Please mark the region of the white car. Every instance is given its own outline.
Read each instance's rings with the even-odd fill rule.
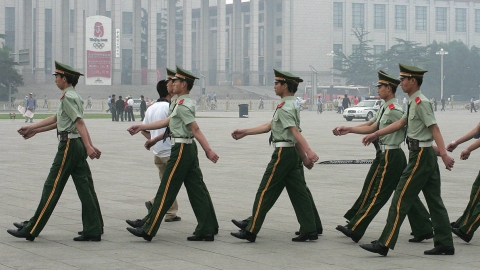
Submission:
[[[367,100],[363,100],[358,103],[358,104],[348,108],[344,110],[343,116],[347,121],[351,121],[354,119],[364,119],[368,121],[372,118],[373,118],[379,109],[382,103],[382,99],[369,99]]]

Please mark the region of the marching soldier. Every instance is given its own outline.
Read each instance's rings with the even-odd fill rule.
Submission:
[[[400,227],[405,217],[410,210],[419,192],[423,191],[430,212],[435,235],[434,240],[434,248],[423,253],[427,255],[453,255],[455,251],[449,221],[448,214],[441,197],[440,180],[440,173],[437,161],[437,153],[442,159],[447,169],[452,170],[455,161],[447,155],[443,139],[435,118],[432,107],[429,101],[420,90],[424,74],[428,71],[412,66],[400,64],[400,84],[404,92],[409,95],[409,103],[407,111],[400,120],[363,138],[363,143],[367,145],[378,139],[378,137],[395,132],[405,127],[409,151],[409,160],[407,166],[403,172],[393,198],[388,214],[387,223],[379,239],[369,244],[359,245],[365,250],[386,256],[389,250],[394,248],[397,240]],[[432,147],[432,140],[435,140],[437,147]]]

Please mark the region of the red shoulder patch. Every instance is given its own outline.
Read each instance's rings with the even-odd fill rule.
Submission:
[[[277,108],[281,108],[285,103],[286,102],[283,102],[279,104],[278,103]]]
[[[61,100],[65,97],[65,93],[63,93],[60,99]]]
[[[388,106],[390,110],[394,109],[395,107],[396,106],[392,103]]]
[[[183,99],[179,101],[178,100],[178,105],[182,105],[184,101],[184,99]]]
[[[420,98],[421,97],[416,97],[415,102],[417,103],[415,104],[420,104],[422,102]]]

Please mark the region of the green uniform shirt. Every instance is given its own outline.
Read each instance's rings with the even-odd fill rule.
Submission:
[[[379,121],[379,129],[382,129],[386,127],[400,119],[401,119],[404,113],[400,105],[396,102],[396,98],[393,98],[383,104],[376,116],[380,117],[374,121],[377,126]],[[403,142],[404,138],[404,130],[403,128],[391,134],[380,136],[379,140],[380,144],[384,145],[397,146]],[[381,114],[383,110],[383,116]]]
[[[178,97],[179,96],[175,94],[171,99],[171,102],[170,103],[168,115],[172,115],[171,114],[173,111],[176,105]]]
[[[282,141],[286,141],[296,143],[296,141],[292,133],[289,128],[290,127],[294,126],[298,128],[301,133],[300,124],[300,116],[299,111],[295,103],[295,97],[291,96],[288,96],[281,99],[280,103],[277,107],[277,109],[274,114],[271,124],[271,128],[274,142]]]
[[[57,120],[57,128],[58,132],[65,131],[73,133],[78,133],[76,127],[75,122],[77,118],[83,118],[83,101],[73,87],[69,87],[64,89],[60,104],[55,116]]]
[[[431,104],[427,98],[419,90],[409,97],[409,105],[410,107],[409,112],[405,112],[402,118],[408,121],[407,136],[410,138],[415,139],[421,141],[433,141],[433,135],[428,127],[436,123],[436,121]],[[408,119],[406,118],[408,113]]]
[[[170,121],[169,126],[172,137],[177,138],[193,138],[193,134],[187,125],[195,121],[195,105],[188,94],[180,96],[177,100],[177,104],[174,109],[170,116]]]

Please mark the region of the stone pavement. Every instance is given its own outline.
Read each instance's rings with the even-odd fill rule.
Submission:
[[[343,215],[357,197],[369,165],[317,165],[310,171],[306,170],[306,180],[312,192],[325,229],[318,241],[302,243],[291,242],[299,226],[285,191],[270,212],[254,244],[231,237],[229,233],[237,229],[229,220],[245,218],[250,215],[255,193],[273,149],[268,146],[268,134],[253,136],[235,142],[229,135],[236,128],[253,127],[271,120],[272,110],[250,112],[250,118],[238,118],[238,112],[197,112],[199,126],[220,158],[216,165],[206,159],[203,150],[199,154],[201,167],[216,209],[221,229],[214,242],[190,242],[185,239],[195,230],[196,222],[184,188],[178,194],[180,222],[162,223],[157,235],[151,243],[135,237],[126,231],[125,219],[141,218],[147,213],[143,203],[156,193],[159,181],[152,154],[144,149],[142,135],[130,136],[126,130],[132,123],[98,119],[86,121],[94,144],[103,151],[101,160],[89,160],[105,222],[105,232],[101,242],[75,242],[71,239],[82,229],[80,204],[72,181],[68,183],[52,216],[39,237],[32,242],[10,236],[5,230],[13,227],[12,223],[29,219],[38,205],[43,184],[56,151],[57,140],[53,131],[38,135],[26,141],[15,131],[25,123],[22,119],[1,120],[0,139],[0,204],[0,269],[421,269],[478,269],[479,261],[480,241],[476,236],[468,245],[454,235],[455,256],[424,256],[423,251],[433,247],[432,239],[418,244],[408,243],[410,228],[405,222],[396,247],[386,258],[365,251],[333,228],[345,222]],[[348,122],[333,112],[326,112],[320,115],[309,111],[302,111],[303,134],[321,160],[374,158],[373,146],[365,147],[360,143],[362,136],[354,134],[336,138],[330,131],[336,126],[362,124],[360,120]],[[443,197],[452,221],[461,214],[467,203],[471,186],[477,174],[480,152],[474,152],[468,161],[460,161],[459,154],[469,143],[465,143],[453,153],[457,163],[452,171],[442,170]],[[437,120],[447,143],[477,125],[479,117],[466,110],[437,112]],[[375,240],[380,234],[386,219],[387,207],[383,208],[359,244]]]

